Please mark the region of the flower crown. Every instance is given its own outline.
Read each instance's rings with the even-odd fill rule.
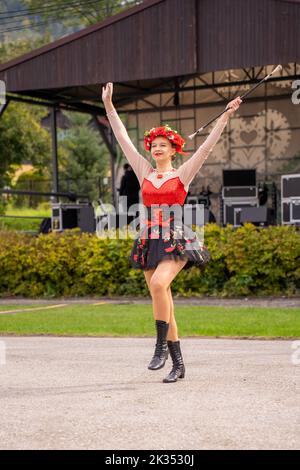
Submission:
[[[185,145],[185,140],[179,135],[177,131],[172,129],[167,123],[165,126],[153,128],[148,131],[144,132],[144,148],[149,152],[151,148],[151,144],[156,137],[163,137],[168,139],[176,148],[176,152],[184,155],[188,154],[182,150]]]

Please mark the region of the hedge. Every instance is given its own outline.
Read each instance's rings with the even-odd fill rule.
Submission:
[[[30,298],[42,297],[95,296],[144,296],[149,294],[142,271],[131,268],[128,259],[133,243],[133,239],[100,239],[94,234],[81,233],[77,228],[60,233],[41,234],[35,237],[25,234],[9,231],[0,231],[0,296],[24,296]],[[237,229],[229,225],[223,229],[215,224],[208,224],[205,228],[205,243],[212,254],[212,259],[203,272],[197,267],[181,271],[172,284],[173,295],[192,296],[269,296],[291,296],[300,294],[300,231],[294,226],[271,226],[267,228],[259,228],[249,223]]]

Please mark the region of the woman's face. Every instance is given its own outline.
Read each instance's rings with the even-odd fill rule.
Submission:
[[[175,156],[176,150],[168,139],[164,137],[157,137],[152,141],[151,148],[151,154],[153,159],[157,161],[164,162],[171,159],[171,158],[174,154]]]

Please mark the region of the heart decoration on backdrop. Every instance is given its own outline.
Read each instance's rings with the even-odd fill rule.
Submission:
[[[267,148],[268,154],[268,159],[275,159],[283,157],[289,145],[291,138],[291,134],[288,121],[284,114],[274,109],[268,109],[266,115],[265,109],[252,118],[244,118],[236,114],[231,119],[228,128],[228,132],[225,131],[213,149],[209,163],[228,163],[228,153],[230,147],[231,159],[231,164],[239,168],[255,168],[259,171],[264,171],[266,163],[265,158]],[[208,132],[214,127],[213,123]],[[231,141],[231,147],[228,145]]]

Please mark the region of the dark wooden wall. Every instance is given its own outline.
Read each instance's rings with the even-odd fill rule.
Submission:
[[[293,62],[298,62],[300,58],[300,2],[272,0],[197,0],[198,48],[198,73],[237,68]]]
[[[77,86],[86,86],[109,81],[121,82],[183,76],[218,70],[293,62],[300,62],[300,3],[276,0],[150,0],[142,5],[120,15],[115,19],[105,21],[101,26],[97,25],[31,53],[25,57],[0,66],[0,78],[6,81],[8,91],[22,91],[60,89]]]
[[[42,89],[103,83],[109,81],[120,82],[190,74],[194,72],[196,67],[196,56],[195,49],[196,39],[195,0],[165,0],[153,5],[121,20],[58,47],[11,68],[6,78],[8,83],[8,90]],[[3,77],[0,67],[0,78]]]

